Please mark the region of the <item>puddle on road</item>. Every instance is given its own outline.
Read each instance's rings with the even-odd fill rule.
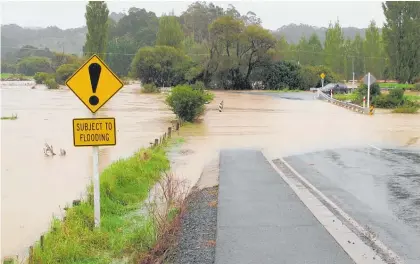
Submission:
[[[2,121],[2,147],[1,151],[2,173],[2,253],[8,255],[15,254],[31,244],[44,231],[48,228],[52,214],[62,214],[59,208],[79,197],[89,182],[91,171],[91,148],[73,148],[72,143],[72,119],[78,117],[90,117],[90,114],[72,93],[67,90],[48,91],[41,89],[30,90],[30,86],[6,86],[2,85],[2,115],[17,113],[20,119],[13,121]],[[208,107],[207,113],[198,126],[184,126],[178,134],[187,140],[175,151],[171,152],[173,171],[177,176],[195,184],[200,176],[204,166],[217,159],[219,150],[225,148],[255,148],[265,150],[270,157],[278,157],[332,148],[385,143],[400,145],[406,144],[410,138],[420,135],[420,116],[392,115],[364,116],[330,104],[314,100],[291,100],[270,96],[241,93],[215,92],[216,98]],[[100,148],[100,165],[102,169],[116,159],[130,155],[141,146],[146,146],[166,130],[173,115],[158,98],[162,96],[140,94],[137,89],[138,85],[125,86],[100,112],[99,116],[115,117],[117,130],[117,146]],[[67,157],[45,158],[42,152],[44,141],[52,144],[56,149],[63,148],[67,150]],[[222,99],[224,103],[224,112],[218,112],[218,105]],[[404,127],[403,131],[393,132],[397,127]],[[410,146],[419,146],[419,141]]]

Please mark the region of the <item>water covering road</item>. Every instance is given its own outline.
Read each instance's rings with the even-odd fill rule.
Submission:
[[[420,150],[409,150],[401,148],[395,149],[378,149],[370,147],[364,148],[349,148],[328,150],[286,157],[285,160],[299,173],[362,225],[368,227],[378,238],[399,255],[407,263],[420,263]]]
[[[312,93],[241,93],[215,92],[216,96],[198,127],[184,127],[180,133],[186,140],[179,155],[172,157],[173,173],[193,184],[198,180],[204,166],[217,156],[220,149],[240,147],[263,149],[272,158],[341,147],[368,146],[368,144],[402,146],[413,149],[420,147],[420,140],[415,140],[420,134],[420,117],[415,115],[378,114],[373,117],[361,115],[327,103],[314,100]],[[61,215],[63,206],[80,197],[91,178],[91,150],[87,148],[73,148],[72,143],[72,119],[78,117],[90,117],[89,113],[78,99],[67,89],[50,91],[40,88],[32,89],[28,86],[2,83],[1,92],[2,115],[18,114],[18,120],[1,120],[1,167],[2,213],[1,217],[2,233],[1,238],[2,254],[9,255],[26,252],[29,245],[48,229],[52,214]],[[166,130],[173,115],[156,95],[139,94],[139,85],[126,86],[99,111],[99,116],[116,117],[117,137],[117,146],[100,148],[100,165],[102,169],[116,159],[130,155],[141,146],[148,146],[149,142]],[[56,150],[63,148],[67,150],[67,157],[45,158],[42,150],[45,141],[52,144]],[[224,110],[220,113],[217,109],[220,100],[224,100]]]

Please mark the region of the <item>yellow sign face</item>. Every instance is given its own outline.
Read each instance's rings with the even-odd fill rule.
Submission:
[[[320,74],[321,79],[324,79],[326,75],[323,73]]]
[[[66,82],[66,84],[93,114],[97,111],[113,96],[123,87],[123,83],[107,66],[97,55],[94,55],[84,63]]]
[[[81,118],[79,119],[73,119],[73,141],[75,147],[88,146],[105,146],[116,145],[116,137],[115,118]]]

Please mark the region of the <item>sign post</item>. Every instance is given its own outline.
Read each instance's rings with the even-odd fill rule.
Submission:
[[[369,73],[364,76],[364,82],[367,86],[367,103],[366,108],[369,109],[370,105],[370,86],[374,83],[376,82],[376,78],[368,72]]]
[[[99,146],[109,146],[116,145],[116,131],[114,118],[96,118],[96,112],[124,86],[122,82],[97,55],[93,55],[65,82],[68,87],[82,102],[92,113],[92,118],[83,118],[73,119],[73,142],[75,147],[92,146],[93,176],[94,202],[94,221],[95,227],[100,227],[100,192],[99,169]]]

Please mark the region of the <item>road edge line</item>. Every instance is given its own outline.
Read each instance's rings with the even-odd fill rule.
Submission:
[[[314,216],[336,241],[351,258],[356,264],[379,263],[387,264],[387,261],[381,259],[380,254],[376,253],[371,247],[365,244],[359,236],[352,231],[319,200],[306,186],[294,179],[287,177],[274,163],[271,159],[269,159],[265,152],[261,151],[263,155],[269,163],[285,182],[289,185],[299,198],[312,213]],[[368,232],[317,189],[298,173],[283,159],[279,158],[296,176],[323,199],[353,225],[360,232],[364,235],[369,233]],[[372,239],[371,242],[390,256],[395,264],[401,263],[399,256],[385,246],[383,243],[376,239]]]

